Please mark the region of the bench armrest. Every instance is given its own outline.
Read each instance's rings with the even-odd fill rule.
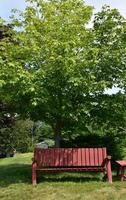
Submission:
[[[31,159],[33,163],[37,163],[37,162],[34,157]]]
[[[104,166],[109,162],[111,161],[111,156],[108,156],[104,159],[103,163],[103,167]]]
[[[107,156],[106,159],[107,160],[111,160],[111,156]]]

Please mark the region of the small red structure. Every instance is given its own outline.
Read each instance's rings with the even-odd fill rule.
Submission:
[[[117,173],[117,177],[118,175],[121,179],[121,181],[126,180],[125,170],[126,168],[126,160],[118,160],[120,161],[116,161],[116,162],[118,166]]]
[[[111,156],[107,156],[106,149],[107,148],[51,148],[45,149],[35,148],[34,152],[34,156],[32,166],[32,184],[36,186],[37,181],[37,177],[36,174],[38,171],[47,172],[81,172],[86,171],[101,172],[105,172],[107,176],[109,182],[112,183],[111,162]]]

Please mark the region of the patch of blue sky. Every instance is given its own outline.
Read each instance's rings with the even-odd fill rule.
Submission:
[[[10,14],[11,16],[11,11],[13,8],[16,9],[20,10],[24,10],[26,6],[26,4],[25,0],[0,0],[0,17],[1,17],[6,20],[8,21],[9,19]]]
[[[114,8],[118,9],[123,16],[126,17],[126,0],[121,0],[123,1],[117,0],[85,0],[86,3],[90,5],[94,6],[96,12],[101,10],[102,6],[104,5],[108,5],[112,8]]]
[[[126,0],[121,0],[123,1],[117,0],[85,0],[86,4],[88,4],[94,6],[94,7],[96,11],[96,12],[100,10],[102,6],[106,4],[111,6],[113,8],[117,8],[120,12],[122,15],[126,17]],[[9,20],[9,16],[11,15],[11,9],[15,8],[21,10],[22,10],[26,7],[26,3],[25,0],[0,0],[0,16],[5,19],[8,20]]]

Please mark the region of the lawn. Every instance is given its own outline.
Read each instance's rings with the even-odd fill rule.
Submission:
[[[33,187],[31,184],[31,160],[32,155],[33,154],[29,153],[25,154],[21,154],[17,155],[13,158],[0,159],[0,200],[58,200],[126,200],[126,182],[122,182],[114,179],[113,185],[102,181],[102,175],[93,174],[79,173],[75,173],[69,174],[71,173],[49,174],[42,174],[39,178],[39,182],[37,186]]]

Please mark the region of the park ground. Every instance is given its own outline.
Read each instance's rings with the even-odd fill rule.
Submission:
[[[28,153],[26,154],[17,154],[15,157],[11,158],[0,159],[0,200],[58,200],[126,200],[126,181],[122,182],[119,180],[114,178],[113,184],[109,184],[109,183],[102,180],[102,174],[97,174],[78,173],[74,173],[44,174],[39,175],[39,181],[37,185],[33,187],[31,183],[31,163],[32,153]]]

